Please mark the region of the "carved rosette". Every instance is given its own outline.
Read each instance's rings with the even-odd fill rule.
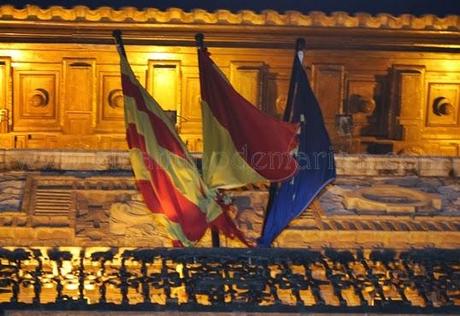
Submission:
[[[46,89],[40,88],[36,88],[31,94],[28,100],[30,105],[35,108],[46,107],[49,103],[49,93]]]
[[[447,116],[451,115],[454,111],[455,109],[452,103],[448,98],[444,97],[438,97],[434,100],[433,105],[433,113],[438,116]]]
[[[119,108],[123,108],[124,101],[123,97],[123,93],[121,89],[114,89],[109,93],[108,98],[108,105],[115,109]]]

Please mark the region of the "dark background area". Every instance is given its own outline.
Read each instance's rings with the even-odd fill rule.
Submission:
[[[460,14],[460,0],[343,0],[219,0],[149,0],[70,0],[66,1],[54,0],[0,0],[0,4],[10,4],[16,7],[22,7],[28,4],[34,4],[43,7],[47,7],[53,5],[58,5],[66,7],[72,7],[76,5],[84,5],[92,8],[96,8],[102,6],[109,6],[115,8],[120,8],[126,6],[133,6],[141,9],[147,7],[157,8],[163,10],[172,7],[177,7],[187,11],[197,8],[213,11],[219,9],[227,9],[235,12],[246,9],[259,12],[266,9],[271,9],[280,12],[291,10],[295,10],[305,13],[311,11],[322,11],[329,13],[336,11],[344,11],[352,14],[358,12],[365,12],[373,14],[382,13],[390,13],[394,15],[409,13],[418,16],[431,13],[439,16],[443,16],[451,14]]]

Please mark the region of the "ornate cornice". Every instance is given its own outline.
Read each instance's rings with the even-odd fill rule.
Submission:
[[[334,12],[329,15],[316,11],[305,14],[295,11],[288,11],[282,14],[272,10],[267,10],[257,13],[247,10],[240,11],[236,13],[226,10],[218,10],[214,12],[210,12],[200,9],[196,9],[186,12],[178,8],[170,8],[164,11],[153,8],[148,8],[140,10],[134,7],[125,7],[118,10],[108,7],[102,7],[95,9],[91,9],[85,6],[76,6],[72,8],[66,8],[59,6],[53,6],[45,9],[34,5],[28,5],[20,10],[12,5],[1,5],[0,10],[0,20],[7,21],[32,21],[109,22],[161,24],[222,25],[280,26],[338,28],[351,28],[405,30],[448,31],[460,31],[460,15],[450,15],[442,18],[430,14],[419,17],[408,14],[397,16],[384,13],[373,16],[367,13],[358,13],[351,15],[345,12]]]
[[[117,9],[106,7],[91,9],[85,6],[76,6],[72,8],[53,6],[45,9],[34,5],[29,5],[21,9],[16,8],[12,5],[2,5],[0,9],[0,42],[71,43],[113,44],[112,30],[116,28],[123,30],[125,42],[131,45],[139,44],[160,45],[195,46],[194,33],[205,32],[208,46],[237,47],[291,48],[297,37],[306,38],[309,49],[403,50],[407,51],[456,52],[460,51],[460,16],[452,15],[442,18],[431,15],[419,17],[408,14],[397,16],[382,13],[375,16],[365,13],[357,13],[353,15],[343,12],[335,12],[329,15],[318,11],[305,14],[294,11],[289,11],[282,14],[272,10],[268,10],[258,13],[246,10],[235,13],[225,10],[210,12],[201,9],[197,9],[187,12],[177,8],[171,8],[164,11],[153,8],[139,9],[132,7]]]

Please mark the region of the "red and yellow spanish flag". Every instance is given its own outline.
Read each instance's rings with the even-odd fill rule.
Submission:
[[[123,46],[120,32],[115,31],[114,36],[117,41],[117,47],[120,57],[121,75],[124,98],[124,105],[126,129],[131,163],[138,189],[142,194],[147,207],[154,213],[162,214],[168,231],[173,240],[173,244],[179,246],[191,246],[203,236],[208,226],[214,226],[230,237],[242,237],[232,222],[216,201],[214,196],[204,183],[193,161],[176,132],[174,126],[158,104],[148,93],[137,80],[127,60]]]
[[[205,47],[199,47],[198,52],[202,111],[204,147],[202,166],[204,179],[210,188],[231,188],[243,186],[247,184],[266,180],[276,182],[285,180],[293,176],[297,170],[297,163],[290,152],[298,145],[296,137],[298,125],[277,120],[258,109],[236,91],[211,59]]]

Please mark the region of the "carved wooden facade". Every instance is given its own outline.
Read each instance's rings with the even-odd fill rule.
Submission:
[[[194,32],[203,31],[214,59],[241,94],[263,110],[275,116],[282,113],[286,100],[295,39],[303,36],[307,42],[304,63],[323,111],[327,126],[337,150],[352,152],[387,152],[459,156],[460,150],[460,24],[458,15],[441,18],[429,15],[425,17],[357,14],[353,17],[339,11],[329,16],[315,11],[307,16],[295,11],[283,14],[267,10],[259,14],[249,11],[234,13],[222,10],[211,13],[201,10],[185,12],[178,9],[160,10],[126,8],[117,11],[107,7],[93,10],[81,6],[70,9],[55,7],[44,9],[33,6],[19,9],[6,5],[0,8],[0,145],[6,148],[40,148],[125,149],[122,97],[117,54],[111,38],[111,31],[116,28],[124,30],[128,56],[139,79],[166,110],[177,111],[177,128],[191,151],[201,151],[202,146],[198,67],[194,41]],[[352,117],[351,131],[339,124],[341,117]]]

